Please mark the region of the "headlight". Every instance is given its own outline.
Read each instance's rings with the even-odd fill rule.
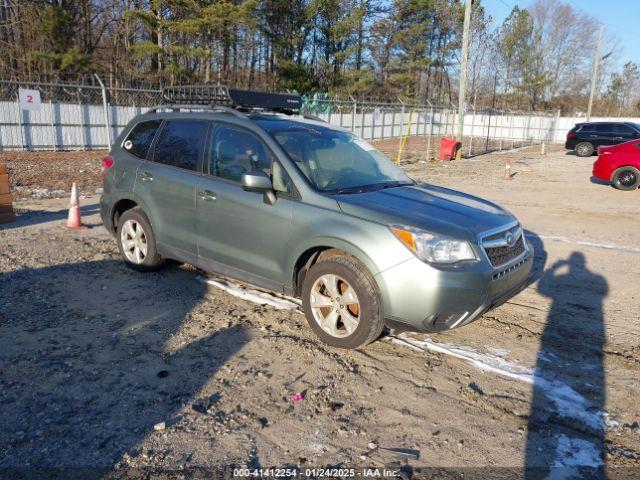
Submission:
[[[412,228],[393,226],[389,228],[395,236],[420,259],[427,262],[441,264],[452,264],[462,261],[477,260],[473,250],[468,242],[441,236],[437,236],[427,232]]]

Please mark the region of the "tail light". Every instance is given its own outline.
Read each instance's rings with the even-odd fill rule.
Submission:
[[[113,158],[109,156],[106,157],[102,159],[102,166],[101,175],[104,180],[104,178],[108,170],[113,166],[115,162]]]
[[[575,134],[570,132],[570,133],[567,134],[567,139],[571,139],[575,138]]]

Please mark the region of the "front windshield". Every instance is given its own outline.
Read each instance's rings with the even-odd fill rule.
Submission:
[[[352,193],[414,183],[403,172],[381,153],[368,143],[348,132],[333,130],[329,128],[290,122],[283,122],[282,128],[278,128],[277,122],[267,122],[264,126],[297,165],[304,174],[318,190],[329,193]]]

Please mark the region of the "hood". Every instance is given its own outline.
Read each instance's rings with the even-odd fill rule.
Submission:
[[[511,214],[497,204],[457,191],[426,184],[410,185],[356,194],[345,194],[336,196],[339,206],[345,213],[383,223],[417,227],[430,232],[476,242],[477,235],[486,231],[504,226],[516,220]]]

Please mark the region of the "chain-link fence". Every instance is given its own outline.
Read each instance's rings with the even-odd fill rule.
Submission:
[[[161,90],[130,89],[124,88],[103,88],[99,86],[90,86],[4,81],[0,81],[0,150],[83,150],[106,149],[130,120],[150,107],[161,103]],[[41,100],[39,111],[22,109],[19,99],[19,88],[39,91]]]
[[[93,86],[0,81],[0,150],[81,150],[106,149],[133,117],[143,112],[149,107],[162,103],[161,91],[148,89],[106,88],[99,86]],[[361,101],[353,98],[342,99],[321,95],[305,101],[303,109],[330,123],[352,131],[364,139],[371,141],[390,141],[400,145],[393,154],[399,159],[410,157],[432,158],[438,155],[441,138],[455,136],[457,129],[457,109],[452,105],[412,104],[400,102]],[[462,152],[467,157],[491,151],[516,148],[543,142],[551,143],[561,141],[564,133],[558,130],[558,115],[546,113],[525,113],[489,111],[467,111],[464,116]],[[37,111],[22,108],[19,97],[20,88],[38,91],[41,101]]]
[[[401,147],[397,149],[398,159],[414,156],[422,156],[427,159],[437,157],[440,147],[440,139],[446,137],[455,137],[457,132],[458,112],[454,105],[411,104],[400,102],[383,102],[316,98],[313,102],[305,103],[306,111],[314,114],[326,121],[350,130],[369,141],[410,138],[410,142],[400,142],[409,148],[403,152]],[[495,110],[465,111],[463,122],[462,155],[472,156],[493,151],[511,149],[543,143],[555,143],[561,141],[563,133],[558,131],[558,114],[543,112],[506,112]]]

